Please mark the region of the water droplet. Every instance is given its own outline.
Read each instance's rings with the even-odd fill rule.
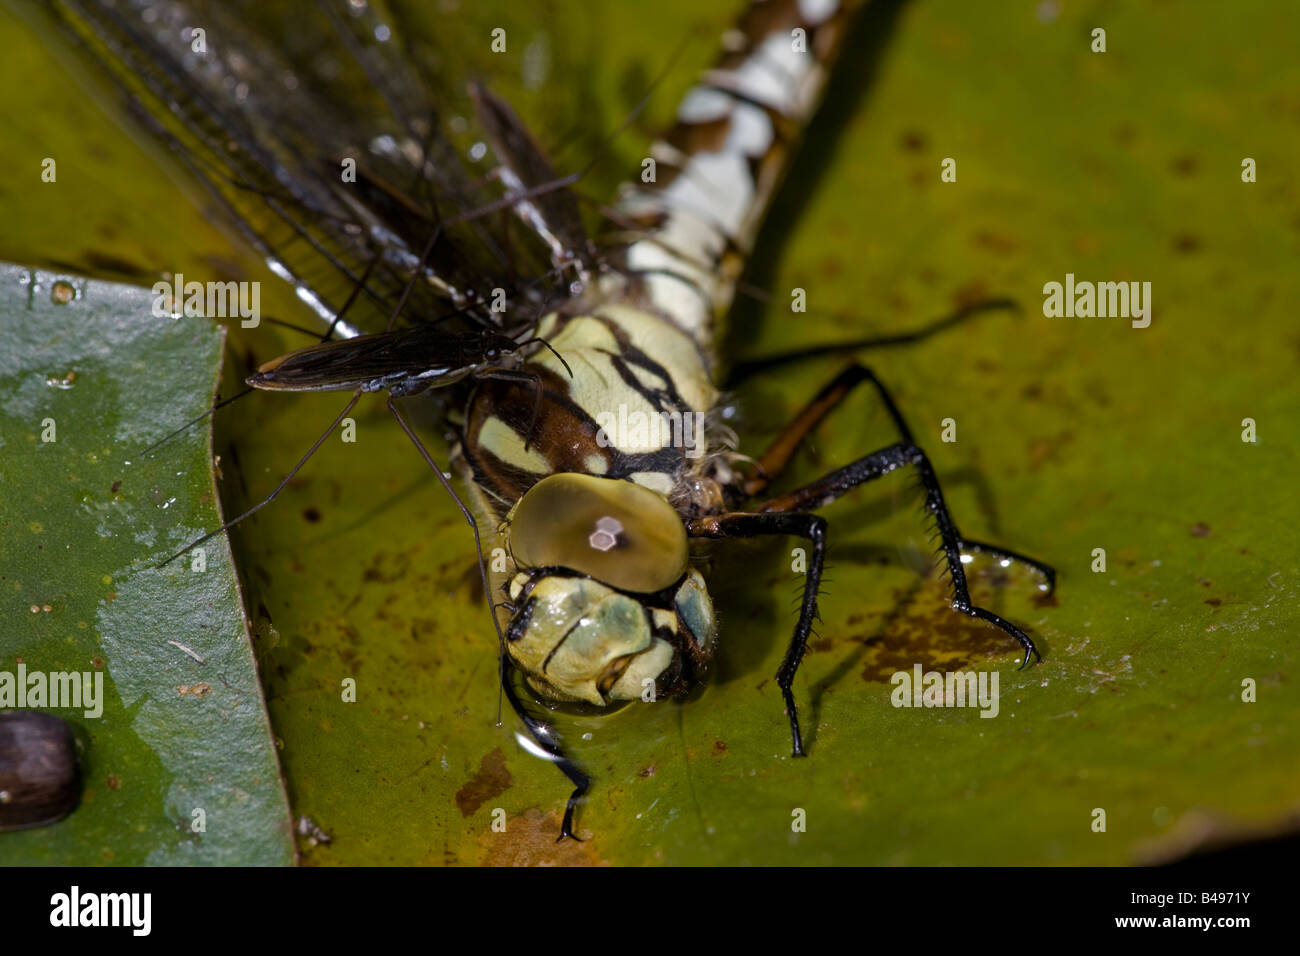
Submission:
[[[473,144],[469,150],[469,157],[473,162],[481,161],[487,153],[487,145],[480,141]]]
[[[58,280],[53,283],[51,289],[51,300],[58,305],[64,305],[74,300],[77,296],[76,288],[69,282],[65,280]]]

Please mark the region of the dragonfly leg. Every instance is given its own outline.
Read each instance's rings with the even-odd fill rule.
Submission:
[[[925,453],[908,440],[876,451],[800,489],[770,500],[759,506],[759,511],[781,513],[825,506],[854,488],[901,468],[911,466],[917,469],[925,495],[925,508],[934,516],[941,540],[941,547],[953,590],[952,606],[956,611],[992,624],[1017,640],[1025,651],[1022,667],[1027,665],[1031,656],[1041,658],[1033,642],[1022,630],[987,609],[974,605],[970,596],[962,561],[963,551],[989,550],[1011,559],[1024,560],[1046,577],[1050,588],[1054,583],[1054,570],[1049,566],[1014,553],[962,538],[945,502],[937,477]]]
[[[861,350],[909,345],[922,341],[944,330],[967,321],[985,312],[1003,310],[1020,313],[1022,308],[1014,299],[998,297],[978,301],[961,306],[950,313],[909,331],[884,334],[815,346],[739,362],[731,367],[724,385],[729,391],[755,374],[813,358],[831,355],[847,355]],[[745,283],[740,283],[737,289],[738,293],[745,294],[764,302],[771,302],[770,296]]]
[[[358,388],[346,406],[313,444],[307,452],[267,497],[238,516],[226,522],[217,529],[190,543],[183,549],[170,556],[157,567],[162,567],[184,554],[237,524],[269,504],[277,497],[339,425],[357,403],[362,393]]]
[[[964,550],[991,554],[1029,566],[1045,578],[1048,595],[1055,589],[1055,571],[1051,566],[1017,552],[994,545],[961,537],[944,501],[938,481],[926,456],[916,445],[911,431],[888,390],[871,369],[854,362],[843,370],[815,396],[758,460],[758,473],[744,484],[744,491],[752,497],[764,491],[774,477],[782,471],[801,442],[857,386],[865,382],[872,384],[896,429],[902,444],[913,450],[922,463],[917,465],[925,491],[927,508],[935,513],[942,534],[946,525],[951,531],[951,537]],[[796,510],[821,507],[855,487],[879,475],[869,475],[846,487],[828,488],[836,476],[855,467],[851,465],[806,487],[763,505],[759,511]],[[959,566],[952,575],[959,597],[965,587],[964,574]],[[944,543],[946,549],[950,541],[945,536]]]
[[[782,431],[757,460],[755,473],[744,482],[743,489],[746,496],[751,498],[760,494],[780,475],[802,443],[830,412],[834,410],[855,387],[865,381],[872,380],[884,391],[870,371],[855,362],[843,370],[814,397]],[[886,397],[886,403],[892,407],[892,402]],[[895,419],[901,423],[901,415]]]
[[[483,554],[481,540],[478,525],[472,513],[455,491],[447,477],[433,459],[413,429],[398,409],[391,395],[387,401],[388,409],[431,469],[464,516],[473,534],[484,593],[498,637],[499,653],[504,655],[504,638],[497,615],[486,564]],[[497,719],[500,720],[500,706]]]
[[[582,842],[573,831],[573,820],[578,803],[589,789],[590,779],[564,752],[558,736],[550,726],[534,717],[522,704],[510,679],[512,664],[503,651],[500,660],[500,675],[502,691],[516,714],[524,724],[536,746],[542,751],[541,755],[550,760],[575,786],[567,801],[559,838],[555,842],[560,842],[567,838]]]
[[[698,537],[717,538],[736,538],[772,535],[796,535],[808,539],[812,545],[812,551],[806,572],[800,613],[785,657],[775,676],[782,693],[792,735],[792,756],[805,756],[792,687],[795,674],[804,655],[814,620],[819,620],[817,600],[824,562],[826,529],[825,519],[811,513],[763,513],[729,513],[696,519],[687,524],[688,534]]]

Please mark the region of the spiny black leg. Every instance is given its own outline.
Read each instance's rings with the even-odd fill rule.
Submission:
[[[853,390],[864,382],[871,382],[877,390],[903,440],[912,443],[912,437],[899,411],[872,371],[856,362],[846,367],[814,396],[784,429],[756,461],[754,474],[744,481],[743,490],[746,496],[751,497],[763,493],[771,482],[780,475],[800,446],[831,412],[835,410]]]
[[[871,382],[903,441],[858,461],[800,490],[772,500],[758,508],[762,511],[801,511],[822,507],[860,484],[907,464],[916,464],[926,495],[926,508],[935,516],[942,538],[946,560],[954,590],[954,607],[963,613],[988,621],[1016,638],[1026,650],[1024,665],[1028,663],[1029,655],[1039,656],[1030,639],[1020,630],[989,611],[975,606],[970,600],[961,559],[962,552],[981,551],[1025,563],[1045,577],[1049,595],[1055,588],[1055,571],[1050,566],[1009,549],[962,538],[948,510],[937,479],[925,454],[916,446],[912,433],[888,390],[871,369],[856,363],[845,368],[809,405],[790,428],[773,445],[760,464],[766,463],[766,471],[746,485],[760,490],[789,459],[798,443],[858,384]]]
[[[992,612],[974,605],[970,598],[961,558],[964,542],[948,509],[935,473],[925,453],[909,442],[895,444],[864,457],[800,489],[760,505],[761,512],[799,512],[806,509],[825,506],[856,487],[908,465],[916,466],[925,494],[925,507],[934,516],[940,535],[946,564],[954,591],[953,608],[965,614],[988,622],[1016,638],[1026,652],[1021,667],[1028,665],[1030,655],[1041,658],[1031,639],[1021,630]],[[1047,566],[1032,562],[1035,567],[1043,568],[1051,581],[1055,576]]]
[[[565,754],[558,737],[550,726],[538,720],[530,714],[519,699],[510,679],[511,665],[507,656],[502,654],[500,661],[500,678],[503,693],[537,745],[574,785],[574,789],[567,801],[558,843],[567,838],[582,842],[573,831],[573,819],[579,801],[589,789],[590,780]]]
[[[938,480],[928,459],[918,447],[910,446],[910,451],[919,474],[926,496],[926,507],[934,516],[940,532],[942,545],[954,592],[953,608],[965,614],[989,622],[1017,639],[1026,652],[1020,668],[1027,667],[1031,654],[1041,661],[1041,656],[1031,639],[1017,627],[992,612],[974,605],[970,597],[962,561],[963,541],[944,500]]]
[[[769,513],[734,513],[697,519],[688,523],[688,534],[699,537],[722,538],[753,537],[763,535],[798,535],[812,542],[812,552],[805,578],[801,608],[792,639],[776,678],[783,695],[792,735],[794,757],[804,756],[796,705],[792,689],[794,677],[804,655],[813,621],[818,618],[817,597],[824,563],[826,528],[826,520],[814,514],[773,512]]]
[[[843,355],[867,349],[915,344],[935,334],[984,312],[999,310],[1021,311],[1018,303],[1008,298],[993,298],[961,306],[950,314],[931,321],[922,327],[906,332],[881,335],[827,344],[738,363],[732,367],[724,384],[727,389],[734,389],[743,381],[760,372],[769,371],[777,367],[828,355],[839,354]],[[748,283],[738,283],[737,292],[765,301],[771,301],[771,296]]]

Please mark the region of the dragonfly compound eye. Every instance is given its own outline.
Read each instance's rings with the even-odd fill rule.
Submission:
[[[530,589],[528,605],[521,618],[508,632],[508,652],[523,669],[535,689],[551,699],[583,701],[602,707],[615,700],[633,700],[641,697],[647,680],[653,685],[675,662],[674,648],[652,632],[650,617],[638,601],[589,578],[549,576],[537,580]]]
[[[541,480],[524,495],[509,517],[510,552],[521,568],[560,567],[579,572],[620,590],[638,593],[655,593],[679,582],[687,568],[689,555],[684,523],[662,495],[631,482],[565,472]]]

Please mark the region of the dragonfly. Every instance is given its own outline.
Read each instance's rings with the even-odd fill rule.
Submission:
[[[575,838],[575,813],[593,783],[539,707],[617,708],[624,702],[681,698],[705,680],[723,639],[694,544],[775,536],[802,538],[810,550],[796,618],[777,678],[795,758],[806,754],[794,681],[818,615],[830,526],[819,510],[864,484],[905,469],[917,475],[939,542],[953,609],[1017,640],[1026,666],[1039,653],[1026,631],[972,600],[963,563],[976,552],[1032,568],[1050,593],[1056,574],[1045,562],[960,533],[932,465],[880,375],[853,360],[824,385],[757,458],[742,456],[721,420],[719,337],[762,223],[842,45],[852,13],[834,0],[767,0],[748,5],[722,39],[720,54],[680,102],[673,127],[652,146],[641,174],[599,211],[601,233],[589,235],[575,189],[582,173],[562,176],[508,104],[481,85],[470,88],[474,111],[495,163],[489,176],[470,168],[445,129],[435,93],[444,82],[404,48],[393,8],[364,0],[320,3],[274,25],[255,4],[190,5],[132,0],[56,4],[69,33],[123,88],[138,120],[203,180],[245,237],[328,326],[320,340],[263,365],[247,381],[264,390],[352,392],[349,403],[293,470],[295,474],[366,392],[388,392],[388,408],[461,510],[474,533],[481,578],[498,638],[500,685],[534,752],[553,763],[571,782],[558,839]],[[799,488],[774,494],[774,485],[813,432],[856,390],[866,387],[886,411],[895,439]],[[464,503],[394,400],[431,393],[450,395],[451,463],[470,499]],[[479,531],[500,541],[505,560],[489,569]]]

